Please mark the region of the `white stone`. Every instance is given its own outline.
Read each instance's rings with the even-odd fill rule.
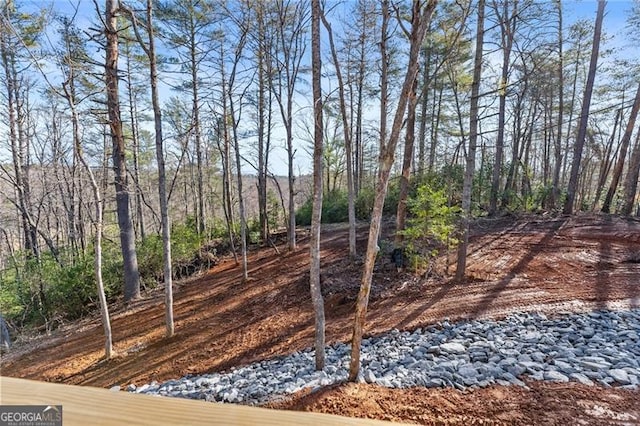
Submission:
[[[367,383],[371,384],[376,383],[377,378],[376,377],[374,373],[370,370],[367,370],[364,375],[364,378]]]
[[[568,382],[569,378],[563,374],[559,372],[555,371],[548,371],[543,374],[544,379],[547,380],[557,382]]]
[[[447,342],[449,343],[444,343],[440,345],[440,350],[449,353],[458,354],[462,354],[466,352],[466,350],[465,346],[460,343],[456,342]]]
[[[631,384],[628,374],[625,370],[621,369],[612,369],[607,373],[617,382],[623,385],[626,385]]]
[[[584,385],[590,386],[594,386],[594,382],[583,374],[581,373],[572,373],[569,377]]]

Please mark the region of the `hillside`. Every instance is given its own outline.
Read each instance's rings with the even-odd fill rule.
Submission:
[[[116,358],[108,362],[101,360],[103,343],[102,330],[97,317],[66,326],[52,335],[18,343],[1,361],[2,375],[72,384],[105,387],[135,385],[180,378],[186,375],[221,372],[257,361],[289,354],[313,345],[313,314],[308,288],[308,240],[303,238],[297,252],[278,255],[270,247],[250,253],[250,280],[242,284],[240,270],[229,258],[205,274],[177,283],[175,290],[176,337],[164,339],[164,313],[160,288],[126,310],[116,309],[112,316]],[[382,336],[394,329],[409,330],[468,319],[497,320],[518,312],[536,312],[551,318],[564,313],[611,309],[640,309],[640,221],[610,216],[582,216],[545,219],[539,217],[480,220],[474,226],[469,261],[470,280],[456,285],[444,278],[443,271],[423,279],[395,271],[381,255],[375,274],[366,330],[372,336]],[[429,424],[473,424],[482,420],[518,424],[535,424],[640,422],[640,391],[575,383],[555,383],[525,379],[528,388],[498,385],[464,390],[423,388],[391,389],[372,384],[339,384],[311,392],[304,390],[288,400],[270,403],[273,407],[330,412],[338,414]],[[343,225],[324,229],[322,248],[322,279],[326,305],[328,343],[349,341],[354,302],[359,284],[359,266],[351,266],[346,260],[347,232]],[[359,243],[362,251],[366,237],[366,226],[359,227]]]

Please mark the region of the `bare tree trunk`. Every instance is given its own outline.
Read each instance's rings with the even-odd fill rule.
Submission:
[[[462,281],[465,275],[467,251],[469,240],[469,226],[471,215],[471,196],[474,172],[475,170],[475,157],[477,144],[479,115],[478,103],[479,99],[479,89],[482,72],[483,44],[484,36],[485,4],[485,0],[478,0],[478,10],[473,79],[471,89],[470,123],[469,136],[469,149],[467,153],[466,164],[463,186],[462,202],[461,239],[458,249],[457,260],[457,266],[455,280]]]
[[[576,101],[578,85],[578,81],[580,65],[582,58],[582,51],[584,50],[582,44],[582,39],[579,39],[576,48],[575,66],[573,72],[573,76],[569,116],[567,120],[567,128],[564,148],[565,156],[566,158],[570,148],[570,141],[573,133],[572,124],[574,120],[573,117],[575,110],[574,105]],[[567,169],[569,162],[566,160],[562,162],[562,170],[559,185],[564,185],[567,181]]]
[[[223,118],[219,119],[218,127],[222,126],[222,136],[218,135],[218,139],[217,143],[221,158],[223,191],[223,210],[225,219],[227,234],[236,265],[240,265],[235,247],[233,228],[233,220],[231,198],[231,180],[230,144],[228,130],[226,122],[227,113],[226,98],[227,96],[224,79],[222,84],[223,100]],[[219,139],[223,139],[222,146]]]
[[[222,92],[223,116],[221,120],[222,124],[222,129],[223,147],[218,143],[219,150],[221,155],[223,187],[223,208],[229,241],[236,265],[239,264],[237,253],[234,240],[235,237],[233,229],[233,214],[231,190],[232,185],[231,172],[231,159],[230,150],[231,144],[229,132],[228,117],[229,117],[227,101],[229,94],[227,92],[224,71],[222,67]]]
[[[586,134],[592,93],[594,84],[599,52],[599,47],[602,29],[602,24],[606,2],[605,0],[598,0],[598,5],[590,63],[588,76],[584,94],[579,125],[578,132],[574,147],[573,159],[570,174],[570,178],[567,193],[567,200],[563,210],[564,214],[569,214],[573,213],[575,200],[577,191],[580,166]]]
[[[429,55],[429,48],[431,43],[428,40],[427,45],[423,46],[424,66],[422,72],[422,84],[420,100],[421,106],[421,115],[419,129],[418,154],[417,163],[417,172],[419,176],[423,176],[425,168],[426,134],[426,129],[429,104],[429,96],[430,88],[428,84],[430,81],[431,55]]]
[[[508,79],[511,53],[515,34],[515,30],[518,14],[518,0],[511,0],[513,8],[509,17],[509,8],[510,0],[502,0],[502,15],[499,11],[499,6],[496,0],[493,0],[493,7],[500,23],[503,55],[500,85],[499,90],[498,134],[496,141],[496,150],[494,166],[492,176],[492,181],[489,206],[489,214],[495,214],[497,210],[498,191],[499,191],[504,149],[504,138],[506,111],[506,99],[508,88]],[[511,167],[514,167],[513,162]]]
[[[431,124],[430,139],[429,152],[428,171],[429,173],[433,172],[435,162],[437,143],[438,145],[438,138],[440,125],[442,106],[443,102],[442,102],[444,87],[442,86],[437,90],[439,96],[435,97],[436,89],[434,86],[434,91],[433,104],[435,112],[435,116],[432,116]]]
[[[274,74],[278,76],[275,81],[271,81],[272,91],[278,105],[285,130],[288,171],[288,190],[289,194],[288,207],[288,249],[294,251],[297,245],[296,240],[295,185],[294,160],[296,150],[293,144],[293,114],[295,89],[299,74],[302,58],[306,49],[306,36],[304,32],[306,22],[308,18],[308,3],[303,2],[293,3],[276,2],[277,15],[276,38],[276,47],[273,54],[277,64]]]
[[[312,0],[311,40],[312,48],[312,83],[314,107],[314,143],[313,166],[314,170],[313,189],[313,202],[311,223],[310,260],[310,287],[315,316],[315,357],[317,370],[323,370],[325,363],[325,324],[324,303],[321,291],[320,272],[320,242],[323,195],[323,112],[321,82],[321,74],[322,70],[320,44],[320,17],[322,13],[320,6],[320,0]]]
[[[203,161],[200,113],[199,84],[198,69],[198,56],[196,52],[197,44],[195,37],[195,32],[191,30],[190,37],[190,49],[191,71],[193,90],[192,94],[193,122],[193,128],[195,136],[196,159],[197,177],[197,192],[196,223],[199,234],[205,231],[204,191]],[[193,21],[193,14],[189,16]],[[194,25],[192,20],[191,26]]]
[[[603,204],[602,212],[609,213],[610,211],[612,201],[619,184],[622,174],[628,149],[631,139],[638,113],[640,109],[640,86],[639,84],[636,94],[631,112],[621,144],[619,156],[614,169],[612,179]]]
[[[344,84],[342,73],[333,39],[333,34],[331,26],[323,13],[321,17],[328,34],[328,37],[338,82],[339,94],[339,99],[345,147],[347,182],[348,200],[349,238],[349,254],[352,260],[356,255],[356,228],[355,205],[355,199],[352,150],[352,129],[349,122],[346,106]]]
[[[612,166],[613,161],[620,147],[619,131],[618,129],[622,124],[620,123],[622,119],[622,108],[617,110],[612,131],[607,143],[605,149],[602,159],[601,159],[596,187],[596,191],[591,210],[595,211],[599,202]],[[616,137],[616,132],[618,135],[618,145],[616,149],[616,153],[613,153],[613,148]]]
[[[133,164],[133,176],[135,187],[135,207],[140,239],[145,240],[145,225],[143,212],[142,189],[140,183],[139,156],[140,150],[140,140],[138,126],[138,119],[137,102],[135,97],[132,79],[131,58],[132,54],[130,44],[125,42],[126,66],[126,80],[129,105],[129,110],[131,131],[131,135],[133,146],[132,154]]]
[[[620,213],[623,215],[630,215],[632,212],[635,205],[635,200],[637,189],[638,177],[640,173],[640,131],[637,133],[634,148],[631,157],[628,171],[624,183],[624,193],[623,204]]]
[[[239,142],[238,127],[241,119],[242,101],[240,98],[238,116],[236,116],[236,111],[233,93],[237,71],[237,67],[241,60],[246,41],[247,34],[246,29],[239,34],[239,38],[235,46],[234,55],[234,59],[227,86],[229,113],[232,125],[231,127],[235,158],[237,178],[237,186],[239,207],[240,225],[241,253],[242,274],[245,282],[248,278],[247,247],[247,226],[243,192],[241,162],[241,156],[239,146]]]
[[[112,151],[118,222],[120,233],[120,239],[124,265],[124,299],[126,303],[140,297],[140,288],[138,266],[135,244],[135,234],[131,218],[129,202],[130,197],[128,192],[124,140],[122,129],[118,88],[118,0],[106,0],[106,10],[105,28],[107,41],[105,71],[105,76],[107,88],[107,104],[113,153]]]
[[[163,143],[162,124],[162,117],[158,91],[158,75],[152,12],[152,0],[147,0],[146,11],[146,26],[148,38],[148,44],[145,43],[138,31],[136,18],[132,11],[127,11],[132,21],[137,40],[149,59],[151,94],[154,118],[155,141],[158,172],[158,188],[161,218],[161,223],[163,247],[164,281],[165,285],[165,311],[166,337],[171,337],[175,334],[173,310],[171,238],[170,221],[168,207],[168,200],[166,188],[166,176]]]
[[[236,126],[234,124],[233,135],[235,156],[237,179],[238,199],[239,205],[240,227],[242,269],[243,275],[243,280],[248,280],[247,249],[247,230],[246,215],[244,201],[240,149]],[[230,107],[232,116],[234,116],[234,110],[233,101],[230,101]]]
[[[360,352],[375,260],[378,250],[378,240],[384,203],[391,169],[394,161],[396,147],[400,134],[406,109],[414,82],[417,77],[419,65],[418,60],[420,48],[425,36],[428,25],[437,2],[434,0],[430,0],[425,3],[419,0],[414,0],[412,4],[411,31],[408,35],[410,43],[410,52],[407,69],[394,118],[388,143],[384,144],[379,159],[379,168],[375,199],[373,208],[361,285],[356,304],[355,316],[351,347],[351,355],[349,375],[349,381],[357,380],[360,368]]]
[[[240,265],[234,240],[235,238],[233,227],[234,221],[234,217],[232,205],[232,186],[231,145],[229,126],[231,120],[233,124],[234,118],[229,115],[228,104],[231,94],[228,88],[227,77],[225,70],[225,53],[224,44],[220,43],[219,69],[222,98],[222,117],[218,118],[217,129],[217,145],[220,153],[222,169],[223,203],[223,209],[228,237],[231,250],[233,254],[236,265]]]
[[[258,31],[257,64],[258,94],[257,105],[258,133],[257,137],[258,141],[258,168],[257,173],[258,185],[258,205],[260,232],[261,237],[264,242],[268,239],[267,193],[267,189],[266,185],[267,177],[266,173],[267,165],[265,159],[266,155],[265,148],[265,97],[268,85],[265,74],[266,62],[265,57],[270,53],[265,51],[267,49],[266,34],[263,9],[265,5],[260,3],[257,8],[258,15],[257,20]]]
[[[7,126],[9,131],[9,138],[14,176],[14,187],[16,194],[16,206],[22,233],[22,245],[27,254],[39,259],[39,251],[37,247],[37,239],[32,238],[35,234],[30,224],[34,221],[30,218],[28,182],[28,178],[25,170],[26,156],[24,141],[20,134],[19,125],[21,118],[19,96],[19,83],[15,65],[15,55],[8,42],[5,33],[0,35],[0,50],[2,62],[5,73],[5,78],[8,120]]]
[[[389,56],[387,49],[388,30],[389,20],[389,0],[381,0],[381,9],[382,19],[380,35],[380,53],[381,57],[380,92],[380,138],[380,152],[382,152],[382,148],[385,146],[387,137],[387,122],[388,110],[387,106],[388,102],[388,78]]]
[[[94,254],[94,270],[95,276],[102,323],[105,336],[105,357],[107,360],[112,358],[114,354],[112,339],[112,333],[109,312],[104,287],[102,269],[102,240],[103,218],[103,202],[99,186],[91,168],[87,162],[82,151],[80,131],[80,121],[75,98],[75,78],[73,64],[70,63],[66,82],[63,86],[64,96],[68,104],[71,111],[71,115],[73,135],[74,152],[89,177],[90,184],[92,189],[95,207],[95,214],[94,225],[95,231]]]
[[[558,103],[557,134],[554,143],[554,161],[555,161],[552,181],[551,206],[555,210],[559,204],[560,192],[559,188],[560,182],[560,174],[562,166],[562,138],[563,134],[562,130],[564,117],[564,74],[563,37],[563,29],[562,0],[556,0],[558,12],[558,87]]]
[[[412,161],[414,153],[415,128],[417,101],[418,101],[416,92],[417,88],[417,77],[411,91],[408,105],[405,144],[402,168],[396,217],[396,227],[395,240],[394,244],[396,248],[402,247],[404,238],[401,232],[405,230],[405,226],[407,211],[407,201],[409,189],[409,178],[411,173]]]

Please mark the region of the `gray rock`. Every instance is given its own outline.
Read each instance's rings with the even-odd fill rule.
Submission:
[[[538,331],[525,331],[527,332],[523,333],[522,338],[525,342],[535,342],[539,341],[542,337],[542,333]]]
[[[554,360],[554,364],[557,368],[557,370],[565,374],[569,374],[569,375],[577,371],[575,367],[569,363],[564,361],[556,360]]]
[[[149,385],[151,384],[145,384],[136,388],[136,393],[143,393],[152,388],[153,387]]]
[[[444,343],[440,345],[440,350],[444,352],[455,354],[462,354],[466,352],[466,350],[465,346],[460,343],[454,342],[447,342],[449,343]]]
[[[607,370],[610,366],[610,364],[606,363],[600,363],[591,361],[579,360],[578,361],[578,365],[579,365],[584,368],[587,369],[594,371]]]
[[[119,392],[121,389],[122,388],[118,385],[114,385],[116,386],[112,386],[109,390],[115,392]]]
[[[581,334],[584,338],[588,339],[592,338],[595,334],[595,332],[594,328],[590,327],[585,327],[585,328],[581,330]]]
[[[364,379],[366,382],[367,383],[371,384],[376,383],[377,379],[375,375],[371,370],[367,370],[364,374]]]
[[[236,390],[235,388],[228,392],[224,393],[223,398],[224,401],[231,402],[235,402],[239,401],[237,388]]]
[[[445,382],[442,379],[438,378],[432,378],[427,381],[425,386],[429,388],[439,387],[443,387]]]
[[[587,371],[583,371],[583,374],[593,380],[596,381],[602,380],[605,376],[604,372],[600,370],[596,371],[589,370]]]
[[[458,374],[459,374],[464,378],[476,378],[477,375],[478,377],[478,371],[474,366],[470,365],[463,365],[458,368]]]
[[[524,386],[524,383],[512,374],[509,372],[503,372],[500,376],[496,376],[501,380],[505,380],[509,382],[510,384],[514,384],[522,386]]]
[[[427,348],[427,353],[432,354],[440,354],[440,347],[438,346],[431,346]]]
[[[507,371],[514,376],[518,377],[519,376],[523,375],[527,370],[527,368],[522,365],[518,364],[517,364],[507,368]]]
[[[536,352],[535,352],[530,355],[531,359],[535,362],[542,363],[545,361],[546,357],[547,356],[543,353],[538,351]]]
[[[512,365],[516,365],[518,362],[517,358],[511,357],[507,357],[498,361],[499,365],[507,366]]]
[[[561,313],[550,319],[538,314],[517,314],[500,321],[477,320],[455,323],[445,321],[439,326],[432,326],[410,332],[393,331],[386,335],[369,338],[363,341],[361,382],[397,388],[413,386],[469,388],[485,387],[494,384],[526,386],[519,376],[525,376],[534,380],[575,381],[586,385],[619,386],[635,390],[640,384],[640,346],[637,339],[640,326],[640,309],[619,312],[598,311],[596,315]],[[347,379],[350,347],[340,343],[327,347],[327,367],[321,373],[313,370],[314,351],[310,349],[244,366],[235,367],[226,372],[186,377],[158,384],[128,385],[125,390],[137,393],[174,396],[211,401],[240,402],[250,405],[263,403],[277,396],[307,388],[314,389]]]
[[[570,374],[570,378],[584,385],[590,386],[594,386],[594,382],[584,375],[585,374],[575,372],[577,373],[572,373]]]
[[[623,385],[627,385],[631,384],[628,373],[625,370],[621,369],[612,369],[608,371],[608,373],[615,381]]]
[[[531,373],[534,373],[538,371],[544,370],[544,365],[540,363],[538,363],[531,361],[532,362],[523,361],[525,362],[520,362],[517,364],[527,369],[525,370]]]
[[[568,382],[569,378],[563,374],[559,372],[555,371],[548,371],[543,374],[544,379],[547,380],[557,382]]]

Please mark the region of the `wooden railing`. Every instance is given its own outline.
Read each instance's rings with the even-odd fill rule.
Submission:
[[[379,421],[349,418],[326,414],[275,410],[228,404],[215,403],[177,398],[159,397],[106,390],[98,388],[57,384],[5,377],[0,377],[0,405],[63,405],[63,425],[190,425],[317,425],[343,425],[347,426],[386,425],[391,423]]]

